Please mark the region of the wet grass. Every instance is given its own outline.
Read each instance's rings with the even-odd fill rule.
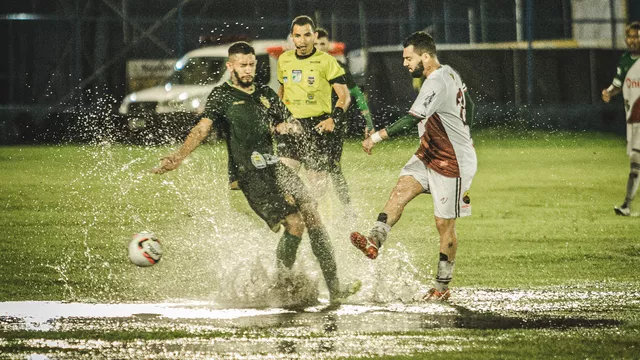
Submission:
[[[142,275],[153,281],[159,273],[132,268],[126,259],[125,246],[132,233],[145,229],[154,230],[165,242],[167,263],[187,265],[204,277],[208,271],[207,258],[215,249],[204,237],[203,230],[219,231],[226,226],[249,227],[258,238],[266,228],[251,211],[240,193],[226,191],[225,152],[223,144],[205,145],[178,171],[159,177],[147,173],[170,148],[164,147],[74,146],[0,147],[0,197],[2,238],[0,252],[4,258],[0,263],[1,300],[68,300],[73,298],[104,300],[139,300],[132,287],[133,277]],[[637,266],[638,218],[613,217],[612,206],[620,202],[624,193],[628,165],[623,139],[595,133],[508,133],[497,131],[484,131],[475,135],[480,168],[471,189],[473,216],[457,222],[460,242],[454,285],[507,288],[567,284],[609,280],[638,283]],[[401,139],[378,147],[372,157],[361,152],[357,140],[346,144],[343,166],[360,219],[347,229],[366,230],[384,204],[400,169],[415,147],[414,139]],[[433,225],[431,197],[426,194],[410,204],[392,232],[386,247],[406,246],[419,269],[430,267],[437,255],[437,233]],[[329,226],[341,227],[342,207],[335,198],[320,204]],[[199,297],[206,293],[196,281],[193,286],[179,277],[180,297]],[[171,291],[156,291],[143,285],[156,298],[175,298]],[[335,243],[347,243],[343,233],[333,234]],[[187,243],[200,253],[195,255],[184,252]],[[264,236],[277,241],[277,237],[265,231]],[[160,274],[171,284],[168,271]],[[202,222],[211,226],[202,230]]]
[[[180,332],[154,333],[120,334],[108,333],[85,336],[77,333],[64,334],[60,337],[48,335],[44,333],[12,339],[0,345],[0,349],[5,356],[25,354],[45,354],[54,358],[88,358],[95,356],[103,358],[134,358],[141,354],[164,358],[211,358],[212,354],[220,354],[219,358],[249,358],[249,353],[241,351],[243,344],[263,343],[262,350],[252,354],[253,358],[272,358],[277,353],[280,358],[403,359],[427,358],[442,359],[540,359],[544,358],[567,359],[635,359],[639,351],[638,332],[604,329],[570,329],[558,331],[542,330],[470,330],[466,329],[430,330],[418,333],[356,334],[345,337],[326,335],[302,338],[286,337],[274,344],[265,343],[267,336],[257,337],[224,333],[203,334],[196,336],[175,337]],[[238,350],[232,353],[215,353],[216,343],[233,344]],[[344,349],[359,348],[353,355],[344,355]],[[407,355],[385,355],[393,352],[394,347]],[[45,351],[42,345],[48,340],[55,341]],[[304,356],[303,347],[316,349]],[[194,347],[195,342],[203,345]]]
[[[0,148],[0,301],[49,300],[96,302],[158,302],[175,299],[213,299],[230,273],[262,266],[270,268],[277,237],[253,214],[239,192],[227,191],[225,146],[221,143],[202,146],[178,171],[159,177],[147,173],[172,147],[136,147],[105,144]],[[460,242],[453,286],[469,289],[543,289],[554,287],[623,291],[639,292],[640,218],[614,217],[612,207],[623,199],[629,165],[622,138],[594,133],[515,132],[487,130],[474,134],[480,166],[471,190],[473,215],[456,223]],[[414,332],[350,332],[334,339],[327,333],[292,335],[255,328],[197,332],[167,328],[154,331],[63,330],[47,332],[0,330],[0,353],[25,354],[43,351],[29,340],[100,340],[125,343],[124,349],[142,349],[157,340],[194,339],[206,344],[208,339],[233,339],[241,345],[245,339],[282,337],[299,346],[306,341],[321,348],[327,341],[354,341],[337,349],[360,349],[347,356],[336,349],[330,357],[407,359],[414,356],[386,356],[384,352],[362,352],[367,342],[356,337],[370,335],[383,344],[390,335],[399,346],[408,346],[435,359],[500,358],[635,358],[640,353],[638,304],[583,309],[577,314],[570,309],[530,318],[517,313],[509,328],[426,329]],[[422,195],[408,206],[375,264],[364,259],[346,242],[349,230],[367,230],[386,200],[400,169],[416,148],[416,139],[408,138],[380,144],[370,157],[360,151],[358,141],[347,142],[342,166],[360,218],[345,224],[341,206],[333,195],[319,203],[338,255],[338,264],[348,279],[354,266],[365,270],[364,291],[375,287],[374,275],[389,273],[382,283],[404,278],[429,286],[437,258],[438,236],[433,223],[431,197]],[[152,269],[141,269],[129,264],[125,249],[132,233],[146,229],[155,231],[163,242],[166,257]],[[393,253],[407,253],[408,264],[396,262]],[[576,318],[577,324],[563,326],[560,319]],[[82,354],[88,358],[99,353],[86,350]],[[478,320],[483,311],[465,318]],[[543,326],[545,321],[560,324],[555,327]],[[299,255],[308,264],[311,257]],[[405,266],[417,269],[407,274]],[[287,353],[284,342],[279,353]]]

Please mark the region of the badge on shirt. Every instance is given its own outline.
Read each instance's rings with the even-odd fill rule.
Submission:
[[[271,106],[269,101],[266,97],[262,95],[261,97],[260,95],[260,100],[263,105],[268,109]]]
[[[315,77],[313,76],[309,76],[308,78],[307,76],[307,81],[309,86],[312,86],[315,82]]]
[[[294,83],[298,83],[301,82],[302,78],[302,70],[292,70],[292,80]]]
[[[430,104],[434,99],[436,94],[434,90],[432,93],[425,98],[424,102],[424,106],[425,108],[429,106]]]
[[[287,83],[288,81],[288,77],[287,76],[283,76],[283,83]]]

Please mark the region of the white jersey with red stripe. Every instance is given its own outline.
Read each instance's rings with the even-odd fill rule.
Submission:
[[[625,76],[624,81],[622,84],[622,89],[625,105],[627,123],[640,123],[640,61],[636,61],[629,69]]]
[[[439,69],[435,70],[426,78],[414,103],[409,111],[411,115],[422,118],[419,127],[420,145],[415,154],[426,166],[447,177],[473,176],[477,168],[477,159],[469,128],[465,120],[465,101],[464,92],[468,91],[457,72],[447,65],[442,65]]]

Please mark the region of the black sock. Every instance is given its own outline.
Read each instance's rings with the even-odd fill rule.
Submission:
[[[278,244],[276,251],[276,256],[280,266],[282,265],[290,269],[293,265],[296,259],[297,250],[301,241],[301,237],[296,236],[284,231],[284,232]]]

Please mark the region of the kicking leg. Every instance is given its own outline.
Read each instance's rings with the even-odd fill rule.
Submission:
[[[406,205],[417,196],[424,191],[422,185],[411,176],[401,176],[393,190],[388,200],[373,227],[370,231],[368,238],[357,232],[351,233],[351,242],[359,249],[364,252],[366,256],[372,259],[376,258],[378,254],[378,248],[383,245],[389,231],[400,218]]]

